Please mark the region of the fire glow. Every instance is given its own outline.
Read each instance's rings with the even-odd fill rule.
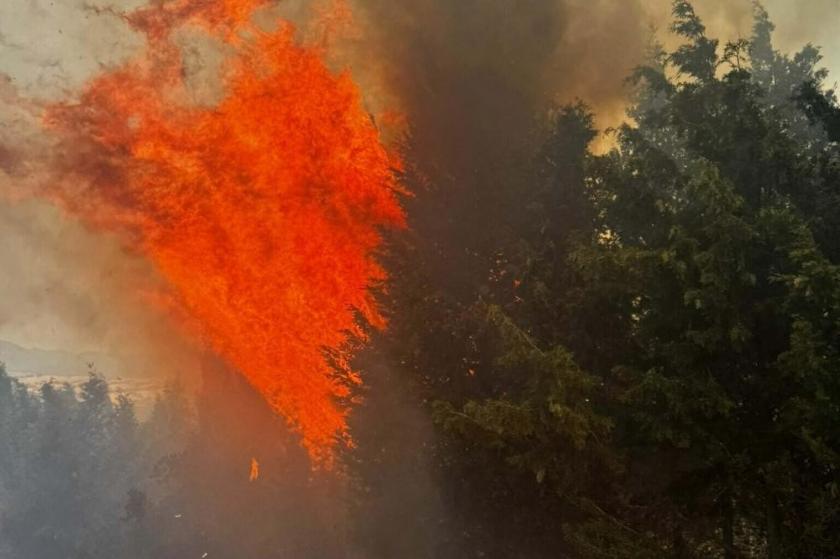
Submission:
[[[145,54],[90,81],[78,101],[49,106],[43,122],[56,139],[51,179],[44,193],[91,227],[121,236],[130,248],[151,260],[173,289],[190,325],[230,366],[241,373],[300,434],[305,447],[316,460],[329,461],[336,441],[348,442],[346,400],[359,377],[348,365],[355,342],[364,338],[362,322],[381,328],[384,321],[369,290],[387,278],[373,256],[381,244],[381,228],[403,226],[404,218],[398,202],[394,170],[400,163],[386,148],[349,75],[333,75],[324,64],[322,50],[295,44],[293,27],[282,21],[270,31],[251,23],[252,12],[266,2],[258,0],[160,2],[124,17],[148,38]],[[188,25],[214,36],[231,55],[225,66],[223,99],[211,108],[188,102],[181,52],[174,39],[175,31]]]

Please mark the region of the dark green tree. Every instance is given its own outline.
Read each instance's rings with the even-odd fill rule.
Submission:
[[[764,9],[757,5],[753,39],[721,45],[709,36],[689,1],[675,1],[673,29],[685,42],[670,54],[655,48],[650,62],[630,76],[636,92],[629,123],[617,130],[617,148],[599,158],[586,152],[593,130],[584,108],[571,107],[553,114],[544,149],[526,174],[482,199],[496,208],[470,237],[493,239],[481,272],[470,252],[472,291],[466,292],[434,276],[448,245],[431,229],[416,231],[403,256],[419,270],[406,270],[393,294],[395,353],[419,381],[418,391],[433,407],[441,440],[434,449],[448,500],[460,514],[461,539],[468,556],[553,557],[564,552],[579,557],[825,557],[840,546],[837,498],[840,404],[838,345],[840,155],[835,144],[838,109],[833,93],[825,89],[818,50],[810,46],[789,58],[772,49],[772,26]],[[446,259],[457,278],[460,260]]]

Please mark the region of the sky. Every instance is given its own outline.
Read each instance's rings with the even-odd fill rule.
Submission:
[[[129,356],[133,362],[163,360],[182,363],[195,349],[181,339],[164,317],[152,309],[138,294],[161,287],[154,271],[148,264],[123,250],[114,238],[90,232],[44,201],[12,201],[0,194],[0,337],[24,346],[79,351],[101,351]],[[9,85],[0,84],[0,135],[23,142],[36,126],[27,116],[16,115],[6,102],[12,90],[25,96],[51,100],[72,97],[87,80],[101,69],[117,65],[142,46],[142,42],[114,12],[142,5],[144,0],[3,0],[0,4],[0,73],[9,78]],[[777,27],[776,45],[784,51],[795,50],[809,40],[822,47],[831,84],[840,73],[840,33],[835,32],[840,19],[840,0],[768,0],[764,3]],[[751,24],[749,2],[733,0],[697,0],[696,7],[713,34],[720,33],[726,38],[748,37]],[[661,29],[668,16],[668,0],[639,1],[637,13],[651,25]],[[25,180],[24,175],[0,177],[6,181]],[[579,40],[586,41],[587,29],[577,29]],[[563,0],[574,6],[579,0]],[[609,10],[610,2],[599,3]],[[577,93],[586,99],[586,90]]]

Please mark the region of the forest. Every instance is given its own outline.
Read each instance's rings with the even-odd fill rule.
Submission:
[[[416,558],[467,559],[826,558],[840,555],[840,106],[812,44],[789,56],[773,47],[770,15],[756,3],[751,37],[726,44],[711,37],[689,1],[673,2],[673,29],[681,43],[671,50],[652,42],[646,63],[626,77],[631,97],[625,124],[606,132],[612,143],[603,153],[591,147],[599,132],[586,99],[529,116],[517,129],[485,107],[476,107],[459,139],[470,141],[468,160],[447,154],[446,145],[430,147],[420,132],[402,139],[408,229],[389,232],[381,259],[392,278],[377,294],[390,322],[355,359],[365,381],[350,397],[357,403],[349,421],[354,444],[342,449],[333,469],[313,468],[294,431],[267,408],[247,384],[209,356],[196,395],[170,381],[148,417],[138,418],[129,396],[114,394],[94,369],[80,390],[52,381],[33,393],[0,368],[0,559],[185,558]]]

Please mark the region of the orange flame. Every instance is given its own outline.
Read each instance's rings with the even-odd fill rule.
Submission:
[[[300,433],[304,445],[315,459],[329,461],[335,440],[348,441],[345,406],[340,404],[358,378],[348,365],[353,340],[364,338],[360,320],[381,328],[384,322],[369,289],[387,278],[373,256],[381,244],[380,228],[404,225],[393,170],[400,162],[386,150],[350,76],[332,74],[324,65],[320,50],[295,45],[292,26],[282,22],[270,32],[247,23],[250,15],[264,0],[175,0],[131,13],[125,18],[149,38],[146,54],[89,82],[79,102],[58,104],[48,109],[44,123],[59,137],[48,194],[93,227],[122,234],[131,248],[148,256],[174,288],[184,309],[216,352],[243,375]],[[170,37],[176,28],[187,23],[200,26],[236,53],[226,66],[224,99],[215,107],[198,107],[187,102],[180,51]]]
[[[249,475],[249,482],[254,482],[259,478],[260,472],[260,468],[259,463],[256,458],[252,458],[251,461]]]

